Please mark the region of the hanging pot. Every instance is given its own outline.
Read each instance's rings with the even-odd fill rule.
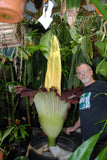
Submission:
[[[14,0],[16,1],[12,0],[0,0],[0,21],[6,23],[16,23],[20,22],[23,18],[24,8],[25,4],[25,0]]]

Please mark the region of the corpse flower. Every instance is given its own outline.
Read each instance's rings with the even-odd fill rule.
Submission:
[[[78,101],[81,94],[81,90],[80,92],[81,87],[79,87],[71,91],[69,90],[63,90],[61,94],[61,90],[60,88],[61,84],[61,67],[60,52],[57,38],[55,37],[57,36],[53,36],[51,39],[51,47],[49,56],[47,64],[47,70],[45,78],[45,82],[44,86],[46,87],[41,87],[37,90],[34,90],[26,88],[22,86],[16,86],[15,89],[16,93],[20,93],[21,95],[21,97],[30,96],[28,97],[33,97],[34,102],[38,113],[39,121],[43,131],[44,131],[48,138],[48,145],[49,147],[57,145],[56,144],[56,139],[59,134],[61,131],[64,123],[67,110],[70,106],[71,103],[75,104]]]

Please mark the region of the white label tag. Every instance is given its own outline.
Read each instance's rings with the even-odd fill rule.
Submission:
[[[52,13],[52,10],[54,5],[52,1],[49,1],[48,3],[48,7],[46,12],[45,13],[45,8],[43,8],[43,14],[42,15],[38,20],[43,26],[46,30],[47,29],[52,21],[53,21],[53,18],[50,17]]]

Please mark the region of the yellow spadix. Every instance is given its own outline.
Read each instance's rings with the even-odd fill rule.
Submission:
[[[57,92],[60,96],[61,94],[61,62],[60,53],[59,44],[56,36],[54,36],[56,35],[52,36],[51,41],[51,47],[48,59],[47,65],[47,69],[45,78],[45,82],[44,86],[49,92],[49,88],[54,87],[57,89]]]

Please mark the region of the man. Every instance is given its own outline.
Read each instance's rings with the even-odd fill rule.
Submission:
[[[80,99],[79,106],[80,115],[77,121],[73,127],[71,127],[67,128],[66,132],[69,136],[70,132],[74,131],[79,127],[81,126],[82,140],[84,141],[100,131],[103,127],[104,123],[96,124],[97,123],[102,120],[107,119],[107,96],[103,93],[107,93],[107,82],[99,80],[97,81],[96,82],[93,78],[93,72],[90,66],[86,64],[80,64],[77,68],[77,75],[78,79],[80,79],[84,85],[84,88],[83,93]],[[107,132],[105,131],[101,134],[101,138],[103,135],[107,135]]]

